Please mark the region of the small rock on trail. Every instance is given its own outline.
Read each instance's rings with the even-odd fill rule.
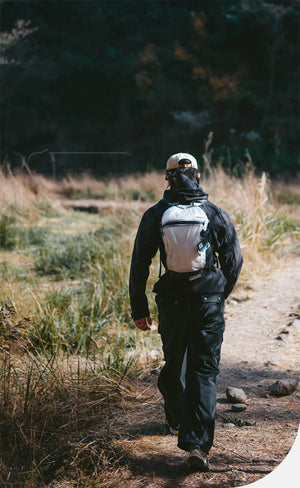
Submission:
[[[226,396],[229,402],[235,404],[242,404],[246,403],[247,399],[247,396],[244,390],[238,388],[232,387],[228,387],[226,390]]]
[[[270,394],[273,396],[277,396],[277,397],[290,395],[290,394],[294,392],[298,385],[298,380],[296,379],[281,379],[272,384],[270,388]]]
[[[241,412],[246,410],[246,405],[241,403],[236,403],[238,404],[234,404],[231,406],[231,410],[235,412]]]

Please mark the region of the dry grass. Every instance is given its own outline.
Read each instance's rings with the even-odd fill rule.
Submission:
[[[2,190],[0,197],[0,205],[3,209],[10,205],[16,205],[25,209],[34,207],[39,200],[45,199],[52,202],[58,198],[84,198],[132,200],[138,200],[145,198],[153,202],[161,198],[163,191],[168,187],[164,179],[164,172],[154,171],[150,173],[131,175],[100,180],[95,179],[86,173],[76,177],[69,175],[60,182],[56,182],[39,175],[18,174],[9,176],[4,175],[3,171],[0,171],[0,182]],[[277,208],[287,203],[296,206],[299,202],[300,187],[298,184],[272,183],[264,173],[261,178],[256,176],[250,170],[242,179],[230,176],[220,167],[210,171],[208,178],[203,176],[201,183],[205,190],[209,192],[211,200],[217,205],[229,212],[235,208],[251,214],[251,219],[258,208],[263,207],[266,203],[270,206],[274,204]]]
[[[38,175],[5,175],[0,171],[1,194],[0,199],[0,251],[2,279],[0,286],[1,311],[0,318],[0,427],[2,438],[0,445],[0,480],[3,485],[26,488],[50,486],[51,480],[64,480],[65,486],[115,486],[117,476],[130,486],[133,473],[123,476],[130,463],[139,466],[136,454],[130,452],[129,424],[126,420],[125,409],[133,408],[129,421],[136,429],[145,412],[151,417],[158,404],[158,397],[147,396],[147,381],[152,382],[151,370],[159,365],[161,358],[160,344],[156,334],[149,336],[137,334],[130,319],[127,290],[128,270],[133,239],[143,210],[159,199],[167,185],[161,172],[98,181],[85,174],[77,178],[69,177],[57,183]],[[270,268],[270,263],[285,259],[280,247],[287,242],[289,250],[297,229],[290,217],[296,215],[295,202],[279,202],[278,195],[284,193],[286,200],[296,193],[295,187],[275,186],[264,175],[258,179],[251,171],[242,179],[230,177],[220,168],[216,168],[203,182],[204,189],[209,191],[211,200],[229,213],[234,221],[244,254],[245,264],[239,287],[247,285]],[[71,198],[75,200],[90,199],[99,203],[99,213],[93,216],[65,210],[61,204]],[[141,486],[163,486],[170,473],[165,470],[166,458],[157,456],[151,466],[160,473],[163,480],[156,485],[146,472],[141,473]],[[140,449],[154,447],[150,438],[139,440]],[[149,290],[157,278],[158,260],[150,277]],[[133,378],[144,371],[144,377],[137,390]],[[122,446],[111,435],[119,436],[129,438]],[[65,353],[53,347],[57,343],[65,345]],[[161,420],[162,410],[160,405],[155,414]],[[151,312],[156,315],[155,304],[150,300]],[[107,210],[102,212],[100,203],[105,203]],[[88,343],[94,346],[86,349],[81,345]]]
[[[77,476],[81,469],[91,473],[98,467],[99,471],[103,469],[109,436],[109,412],[126,392],[126,385],[117,371],[111,370],[108,374],[103,374],[97,363],[79,358],[75,361],[62,358],[49,357],[47,362],[33,356],[31,362],[19,356],[19,362],[7,353],[2,360],[2,387],[3,397],[1,402],[0,481],[5,486],[23,487],[44,486],[55,477],[69,471]],[[98,446],[94,453],[86,447],[97,442]],[[93,442],[88,438],[90,430],[94,432]]]
[[[0,183],[2,191],[0,195],[0,205],[2,209],[11,206],[17,206],[25,211],[26,210],[32,210],[40,199],[52,199],[55,194],[56,184],[51,180],[47,179],[40,175],[28,175],[20,173],[8,176],[4,174],[0,168]]]
[[[20,232],[15,227],[29,228],[34,224],[38,228],[47,226],[51,216],[53,226],[57,214],[57,225],[61,225],[61,215],[68,212],[61,204],[70,197],[80,199],[93,199],[93,203],[101,215],[114,215],[120,222],[129,217],[130,232],[124,233],[122,239],[129,254],[138,222],[143,210],[159,199],[167,187],[163,172],[154,172],[142,175],[128,176],[103,180],[95,180],[89,174],[78,177],[69,176],[60,182],[55,182],[38,175],[25,175],[19,174],[6,176],[0,171],[0,182],[2,190],[0,197],[0,235],[6,232],[8,227],[14,232]],[[300,220],[299,210],[300,206],[296,204],[299,188],[296,184],[290,185],[277,183],[273,184],[264,174],[258,178],[251,170],[241,179],[229,176],[219,167],[208,172],[209,176],[203,179],[202,184],[205,190],[209,192],[211,201],[228,212],[234,222],[244,255],[244,265],[240,285],[254,279],[257,273],[265,274],[272,263],[276,267],[276,262],[285,250],[291,248],[297,237],[297,224]],[[20,252],[11,253],[11,249],[25,237],[21,234],[9,236],[6,250],[1,254],[2,260],[17,265],[21,264]],[[74,221],[61,234],[71,234],[78,228],[79,233],[95,227],[95,222],[89,224],[89,219],[70,217]],[[23,253],[23,263],[29,262],[33,258]],[[9,283],[12,290],[16,287]],[[62,232],[57,228],[56,233]]]
[[[98,199],[129,200],[149,200],[159,198],[161,190],[161,174],[156,171],[151,173],[131,175],[121,177],[110,177],[109,179],[97,180],[86,174],[76,177],[70,175],[63,179],[56,187],[56,194],[61,197],[73,199]]]

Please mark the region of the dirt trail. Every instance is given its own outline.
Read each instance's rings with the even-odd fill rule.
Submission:
[[[262,280],[255,283],[255,289],[241,295],[240,299],[250,297],[243,303],[239,303],[235,298],[235,292],[226,310],[227,324],[222,352],[222,364],[230,363],[239,365],[243,358],[243,363],[256,368],[263,368],[267,365],[281,368],[295,369],[299,368],[299,358],[296,353],[298,342],[293,334],[293,328],[284,327],[293,319],[288,315],[300,313],[300,295],[299,291],[300,275],[300,258],[288,260],[281,268],[276,270],[269,276]],[[290,333],[280,334],[284,328]],[[275,338],[280,336],[281,340]]]
[[[209,473],[190,473],[186,465],[186,454],[176,447],[176,437],[165,435],[163,422],[164,418],[162,401],[156,387],[158,370],[146,372],[143,378],[137,381],[122,402],[122,410],[110,411],[109,427],[114,454],[119,460],[117,469],[104,475],[102,487],[145,488],[219,487],[242,486],[260,479],[273,470],[285,457],[293,444],[298,428],[300,393],[299,389],[290,396],[278,398],[269,396],[267,388],[279,378],[296,378],[299,367],[300,331],[294,326],[287,325],[299,314],[300,298],[298,294],[300,271],[300,258],[287,260],[284,267],[275,271],[252,290],[240,293],[240,297],[234,294],[226,308],[226,329],[222,353],[221,368],[218,384],[217,419],[214,446],[210,452],[211,468]],[[231,412],[225,393],[227,386],[242,387],[248,395],[247,411],[237,414]],[[238,426],[242,421],[251,425]],[[290,333],[279,333],[284,329]]]

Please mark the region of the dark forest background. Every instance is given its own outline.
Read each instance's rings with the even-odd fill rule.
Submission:
[[[299,0],[271,1],[224,0],[190,1],[67,1],[1,1],[1,64],[2,72],[1,95],[1,163],[18,164],[22,154],[26,158],[30,153],[45,150],[60,152],[125,152],[132,155],[124,159],[119,155],[117,169],[146,171],[152,168],[162,169],[169,154],[180,151],[190,152],[200,159],[208,134],[213,132],[213,160],[232,170],[238,168],[251,159],[258,171],[266,171],[273,175],[295,175],[299,170]],[[59,162],[66,166],[75,164],[70,156],[66,155]],[[104,158],[98,157],[97,170],[106,170]],[[45,171],[50,163],[45,156],[39,164]],[[87,159],[84,164],[86,169],[90,164]]]

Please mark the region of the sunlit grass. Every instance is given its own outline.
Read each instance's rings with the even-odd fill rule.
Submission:
[[[0,471],[0,482],[14,476],[24,487],[41,486],[63,469],[62,459],[70,460],[75,455],[85,457],[87,451],[95,464],[94,453],[87,450],[75,437],[93,422],[97,422],[105,429],[109,404],[118,403],[122,390],[130,379],[160,364],[162,358],[159,335],[154,332],[145,335],[135,328],[130,313],[128,290],[129,267],[134,237],[142,214],[138,202],[145,202],[145,208],[158,200],[166,187],[163,173],[155,173],[96,182],[90,177],[69,178],[62,182],[49,181],[39,176],[5,176],[0,172],[2,188],[0,200],[0,306],[0,412],[2,416],[0,450],[3,465]],[[256,274],[268,272],[275,265],[282,262],[295,245],[300,230],[294,200],[282,203],[280,199],[280,186],[274,191],[265,174],[258,178],[251,171],[242,179],[230,177],[219,167],[202,181],[204,189],[209,191],[211,200],[229,213],[237,230],[245,262],[239,286],[254,279]],[[63,209],[59,198],[88,198],[118,202],[113,211],[92,215]],[[153,261],[147,289],[151,314],[156,323],[156,307],[151,290],[159,275],[159,257]],[[99,470],[107,458],[106,449],[97,451]],[[126,207],[126,202],[136,202],[137,207]]]

